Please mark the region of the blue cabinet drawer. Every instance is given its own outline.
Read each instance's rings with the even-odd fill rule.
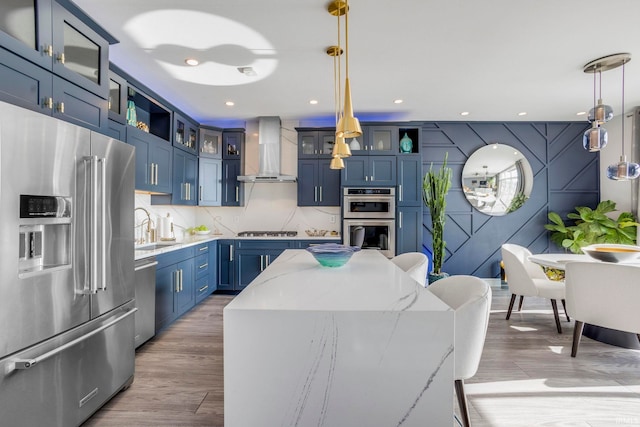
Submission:
[[[197,255],[195,259],[195,264],[196,280],[209,274],[210,269],[209,266],[209,258],[207,253],[202,253],[204,254]]]
[[[157,269],[159,269],[185,260],[191,258],[195,257],[195,247],[190,247],[181,249],[157,255],[156,260],[157,258],[158,264]]]
[[[237,249],[263,249],[267,250],[276,249],[283,249],[281,250],[292,248],[294,247],[294,242],[290,240],[281,240],[283,241],[275,240],[240,240],[236,240]]]
[[[210,279],[211,278],[207,276],[201,278],[196,281],[195,292],[196,304],[200,302],[205,298],[216,290],[214,282]]]

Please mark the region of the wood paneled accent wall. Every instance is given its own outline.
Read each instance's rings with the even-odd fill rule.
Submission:
[[[445,226],[446,256],[443,270],[451,274],[468,274],[480,277],[499,277],[500,247],[505,242],[515,243],[529,248],[534,253],[562,251],[550,242],[545,227],[548,211],[557,211],[564,217],[578,205],[595,206],[599,201],[599,154],[586,152],[582,147],[582,134],[590,125],[585,122],[423,122],[421,142],[423,173],[427,171],[431,163],[436,167],[440,166],[447,151],[449,164],[453,170],[453,183],[447,199],[447,218]],[[475,210],[467,201],[462,191],[461,176],[465,162],[477,149],[492,143],[507,144],[522,152],[531,165],[535,177],[531,196],[520,209],[504,216],[489,216]],[[423,221],[423,249],[431,251],[431,222],[428,211],[425,207]]]

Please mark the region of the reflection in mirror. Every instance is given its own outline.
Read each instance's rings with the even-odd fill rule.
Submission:
[[[530,165],[522,153],[510,146],[496,143],[481,148],[474,152],[465,163],[462,174],[462,182],[464,193],[467,199],[474,208],[483,213],[494,216],[501,216],[514,211],[521,207],[530,196],[533,185],[533,173]]]

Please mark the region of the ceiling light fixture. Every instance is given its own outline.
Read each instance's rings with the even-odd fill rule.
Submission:
[[[199,61],[197,59],[193,58],[187,58],[186,60],[185,58],[185,63],[190,66],[195,66],[199,65]]]
[[[633,162],[628,162],[624,153],[625,121],[626,120],[624,106],[625,96],[625,64],[630,61],[630,55],[626,53],[626,56],[621,57],[620,60],[622,67],[622,76],[621,119],[622,123],[621,128],[622,139],[621,143],[622,151],[619,163],[608,166],[607,171],[607,177],[610,179],[620,181],[626,181],[640,177],[640,165]]]
[[[313,105],[317,105],[318,104],[318,100],[313,99],[309,101],[309,104]]]
[[[527,112],[520,112],[519,111],[518,116],[526,116],[527,114]]]
[[[333,57],[334,81],[334,107],[335,111],[336,127],[338,123],[340,115],[341,93],[340,80],[341,82],[341,69],[339,56],[341,56],[343,51],[339,45],[337,46],[331,46],[325,51],[328,55]],[[345,165],[342,157],[348,157],[352,154],[349,147],[345,142],[344,137],[336,132],[335,139],[332,151],[332,159],[330,163],[330,169],[344,169]],[[338,38],[339,40],[340,28],[339,16],[338,19]]]
[[[592,127],[584,132],[583,139],[583,147],[590,152],[597,152],[606,146],[608,142],[608,133],[602,124],[610,120],[613,116],[613,110],[610,106],[602,104],[602,78],[601,73],[618,67],[624,64],[630,60],[630,54],[626,53],[618,53],[596,59],[584,65],[583,70],[586,73],[593,73],[593,103],[594,107],[589,111],[588,117],[588,121],[592,123]],[[599,80],[599,96],[596,104],[596,73]]]
[[[464,111],[459,114],[462,116],[467,116],[471,113],[470,112]]]
[[[247,76],[253,77],[258,75],[257,74],[256,71],[251,67],[237,67],[238,71],[243,74]]]
[[[225,104],[227,106],[233,106],[236,104],[232,101],[226,101]]]
[[[344,1],[340,0],[335,0],[327,6],[329,13],[338,18],[338,24],[339,26],[340,16],[344,15],[345,23],[345,77],[344,100],[344,107],[340,115],[336,129],[336,136],[346,138],[354,138],[362,135],[362,130],[358,119],[354,116],[352,102],[349,74],[349,47],[348,43],[349,37],[348,21],[349,11],[348,0]],[[338,46],[340,46],[340,32],[338,28]]]
[[[392,102],[394,102],[394,104],[399,104],[403,103],[403,100],[401,99],[396,99]]]

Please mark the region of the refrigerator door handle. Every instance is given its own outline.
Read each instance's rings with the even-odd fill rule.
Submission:
[[[101,269],[100,276],[101,282],[97,289],[99,290],[106,291],[107,287],[107,235],[106,231],[107,223],[107,188],[106,190],[107,182],[107,171],[106,158],[101,158],[96,161],[101,167],[101,172],[100,179],[101,177],[100,205],[101,203],[100,210],[101,217],[100,226],[100,235]]]
[[[131,315],[139,310],[135,307],[113,320],[90,332],[67,343],[35,358],[31,359],[18,359],[14,361],[15,370],[23,370],[28,369],[39,363],[44,361],[89,338],[101,332]]]
[[[87,174],[89,178],[89,206],[88,213],[89,233],[87,233],[89,246],[89,260],[88,264],[89,280],[88,288],[85,284],[82,294],[95,294],[98,290],[98,245],[99,247],[98,234],[98,171],[97,166],[98,160],[97,156],[88,156],[84,158],[85,165],[89,165]]]

